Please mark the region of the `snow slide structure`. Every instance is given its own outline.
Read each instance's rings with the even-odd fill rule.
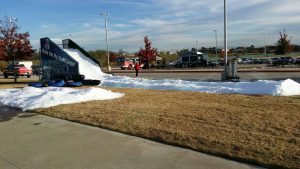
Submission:
[[[63,80],[66,82],[68,81],[81,82],[85,85],[99,85],[101,81],[104,74],[101,70],[99,62],[78,45],[70,39],[66,39],[62,41],[63,43],[63,48],[61,48],[53,42],[48,38],[41,38],[40,43],[41,41],[41,55],[42,77],[42,81],[48,81]]]

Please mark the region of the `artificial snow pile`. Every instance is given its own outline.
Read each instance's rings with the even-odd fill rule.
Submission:
[[[101,80],[101,85],[103,86],[125,88],[138,88],[158,90],[170,90],[191,91],[200,92],[217,93],[238,94],[261,95],[286,96],[296,95],[300,95],[300,84],[290,79],[282,81],[277,81],[261,80],[254,82],[241,82],[237,83],[231,82],[213,82],[193,81],[175,80],[171,79],[159,80],[152,80],[140,78],[133,78],[121,76],[114,76],[103,73],[98,65],[79,51],[80,50],[74,49],[64,49],[69,55],[79,63],[79,74],[85,75],[85,79]]]
[[[69,55],[79,63],[79,73],[85,75],[85,79],[101,80],[101,85],[110,87],[131,88],[138,88],[160,90],[170,90],[193,91],[197,92],[220,93],[234,93],[241,94],[262,95],[285,96],[300,95],[300,84],[290,79],[282,81],[277,81],[261,80],[254,82],[241,82],[237,83],[229,82],[207,82],[195,81],[173,80],[168,79],[162,80],[151,80],[140,78],[133,78],[121,76],[114,76],[103,73],[98,65],[79,51],[80,50],[74,49],[64,49]]]
[[[4,89],[0,90],[0,104],[1,104],[22,109],[23,111],[35,109],[40,108],[46,108],[63,104],[67,104],[76,103],[95,100],[107,100],[119,98],[125,95],[122,93],[117,93],[106,90],[99,88],[74,89],[73,88],[51,87],[38,88],[31,87],[26,87],[22,89]]]
[[[104,80],[101,78],[105,75],[104,74],[101,70],[98,64],[97,64],[89,58],[87,57],[83,54],[77,49],[62,49],[67,53],[74,59],[79,63],[79,72],[80,74],[85,76],[85,79],[96,80]]]
[[[64,49],[67,53],[79,63],[79,73],[85,75],[85,79],[97,80],[101,80],[101,86],[124,88],[137,88],[159,90],[171,90],[188,91],[201,92],[216,93],[237,94],[260,95],[287,96],[300,95],[300,84],[290,79],[279,81],[261,80],[254,82],[241,82],[237,83],[231,82],[213,82],[191,81],[167,79],[161,80],[152,80],[141,78],[133,78],[121,76],[113,76],[102,72],[99,66],[90,59],[84,55],[77,49]],[[26,87],[22,89],[4,89],[0,90],[0,104],[1,104],[22,109],[23,111],[41,108],[45,108],[55,106],[62,104],[68,104],[94,100],[100,100],[117,99],[125,95],[122,93],[116,93],[99,88],[75,89],[71,88],[46,87],[42,88]]]
[[[174,80],[170,79],[158,80],[152,80],[141,78],[134,78],[119,76],[105,75],[103,81],[101,85],[103,86],[123,88],[137,88],[159,90],[169,90],[190,91],[201,92],[216,93],[237,94],[260,95],[285,96],[300,95],[300,84],[290,79],[282,81],[261,80],[254,82],[237,82],[239,83],[231,82],[212,82],[194,81]]]

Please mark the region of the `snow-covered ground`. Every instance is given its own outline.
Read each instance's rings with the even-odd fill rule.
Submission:
[[[119,98],[125,95],[121,93],[117,93],[106,90],[99,88],[95,88],[77,89],[61,87],[48,87],[40,88],[30,87],[26,87],[22,89],[4,89],[0,90],[0,104],[1,104],[22,109],[22,111],[35,109],[40,108],[45,108],[65,104],[77,103],[86,101],[97,100],[106,100]]]
[[[121,76],[114,76],[103,73],[98,65],[88,58],[78,50],[74,49],[64,49],[69,55],[79,62],[79,69],[80,73],[84,75],[88,79],[102,80],[101,86],[113,87],[126,88],[138,88],[158,90],[169,90],[192,91],[198,92],[219,93],[231,93],[238,94],[261,95],[286,96],[296,95],[300,95],[300,84],[290,79],[282,81],[278,81],[262,80],[254,82],[241,82],[237,83],[231,82],[207,82],[195,81],[173,80],[168,79],[160,80],[152,80],[141,78],[133,78]]]
[[[85,56],[80,51],[73,49],[66,49],[65,51],[76,60],[79,62],[79,72],[84,75],[85,75],[86,79],[101,80],[101,86],[124,88],[137,88],[159,90],[169,90],[190,91],[199,92],[235,94],[261,95],[284,96],[300,95],[300,84],[290,79],[279,81],[262,80],[254,82],[241,82],[237,83],[231,82],[209,82],[195,81],[173,80],[163,79],[165,80],[152,80],[141,78],[133,78],[122,76],[115,76],[103,73],[98,65]],[[116,93],[99,88],[90,88],[82,89],[64,88],[48,87],[42,88],[26,87],[22,89],[4,89],[0,90],[0,104],[7,105],[13,107],[21,108],[23,110],[29,110],[39,108],[45,108],[62,104],[67,104],[93,100],[102,100],[119,98],[125,95],[122,93]]]
[[[255,82],[241,82],[237,83],[229,82],[201,82],[177,80],[151,80],[140,78],[132,78],[119,76],[105,75],[104,74],[101,86],[125,88],[137,88],[159,90],[168,90],[191,91],[197,92],[242,94],[257,95],[289,96],[294,95],[300,95],[300,84],[290,79],[282,81],[271,81],[263,80]],[[0,90],[0,104],[7,105],[7,106],[19,108],[25,111],[40,108],[45,108],[55,106],[62,104],[68,104],[94,100],[100,100],[115,99],[124,96],[124,94],[112,92],[104,89],[98,88],[77,89],[61,87],[46,87],[42,88],[26,87],[22,89],[4,89]]]
[[[201,92],[216,93],[237,94],[260,95],[285,96],[300,95],[300,84],[290,79],[282,81],[278,81],[262,80],[254,82],[237,82],[239,83],[231,82],[209,82],[195,81],[173,80],[152,80],[141,78],[134,78],[119,76],[105,75],[103,81],[101,85],[103,86],[123,88],[137,88],[159,90],[169,90],[190,91]]]

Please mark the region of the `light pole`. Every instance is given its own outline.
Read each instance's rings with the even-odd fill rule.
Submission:
[[[228,74],[227,59],[227,13],[226,4],[226,0],[224,0],[224,50],[225,58],[224,69],[221,75],[221,80],[224,81],[228,80]]]
[[[10,33],[9,37],[10,35],[9,40],[9,44],[11,44],[11,39],[13,35],[12,26],[13,21],[17,21],[17,18],[13,17],[9,17],[8,20],[9,18],[9,32],[10,30],[9,34]],[[12,63],[13,65],[16,63]],[[13,62],[15,62],[14,60]]]
[[[227,6],[226,0],[224,0],[224,45],[225,59],[225,67],[227,67],[227,10],[226,6]]]
[[[198,51],[198,39],[196,42],[196,51]]]
[[[217,59],[217,29],[214,29],[215,35],[215,41],[216,43],[215,48],[216,56],[215,56]]]
[[[264,35],[264,56],[267,57],[267,52],[266,39],[266,35]]]
[[[17,18],[13,17],[9,17],[10,29],[11,27],[11,25],[13,21],[17,21]]]
[[[109,72],[111,69],[109,65],[109,57],[110,59],[109,54],[108,40],[107,27],[107,16],[110,14],[106,13],[101,13],[102,17],[103,15],[105,20],[105,25],[106,39],[107,54],[107,68]]]
[[[12,25],[13,21],[17,21],[17,18],[13,17],[9,17],[9,27],[11,35],[12,37]]]
[[[13,21],[17,21],[17,18],[11,17],[7,18],[9,19],[9,32],[10,30],[9,34],[10,32],[9,39],[9,45],[10,45],[15,42],[12,42],[13,31],[12,30],[12,25]],[[15,59],[16,58],[12,57],[12,53],[10,52],[9,51],[10,55],[9,57],[12,58],[12,65],[15,65],[16,63]],[[14,81],[16,84],[17,80],[17,75],[15,70],[14,72]],[[11,49],[10,50],[11,52]]]

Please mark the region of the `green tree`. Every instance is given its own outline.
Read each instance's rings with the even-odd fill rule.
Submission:
[[[101,63],[101,67],[105,66],[103,67],[107,66],[107,54],[106,50],[95,50],[93,51],[88,51],[89,54],[95,58]]]
[[[291,41],[292,37],[290,37],[286,34],[285,29],[282,33],[280,30],[279,35],[280,33],[280,37],[276,44],[276,54],[279,55],[284,55],[291,52],[292,50]]]
[[[159,52],[158,55],[163,58],[163,60],[167,61],[168,62],[174,61],[177,60],[178,56],[177,53],[172,53],[168,51],[166,52]]]

